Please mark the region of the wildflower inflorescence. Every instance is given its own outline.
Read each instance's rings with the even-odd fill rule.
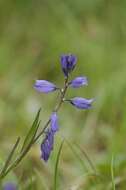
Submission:
[[[76,66],[77,61],[77,57],[74,55],[69,54],[67,55],[62,55],[61,58],[60,63],[61,61],[61,67],[64,74],[65,79],[64,86],[63,88],[60,88],[51,82],[44,80],[36,80],[34,87],[37,91],[45,93],[49,93],[58,90],[60,94],[60,97],[58,105],[55,107],[45,128],[45,137],[41,145],[41,157],[44,161],[48,161],[50,154],[53,149],[54,143],[54,137],[56,133],[59,129],[57,112],[61,106],[62,103],[67,102],[71,104],[77,108],[82,109],[88,109],[91,107],[93,100],[94,99],[87,99],[80,97],[75,97],[70,99],[66,99],[65,96],[66,92],[69,87],[76,88],[77,88],[88,85],[88,82],[86,77],[85,76],[81,76],[77,77],[71,81],[69,81],[69,76]],[[47,129],[49,123],[50,123],[50,127]]]

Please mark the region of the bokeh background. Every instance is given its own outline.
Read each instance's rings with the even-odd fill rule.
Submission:
[[[22,141],[29,129],[37,111],[40,107],[42,108],[41,115],[41,128],[50,115],[56,100],[57,93],[45,95],[37,92],[33,89],[33,85],[36,79],[42,79],[49,80],[59,85],[62,85],[64,77],[60,67],[60,55],[64,53],[72,53],[78,56],[78,61],[77,66],[70,78],[80,75],[84,75],[88,77],[90,86],[78,89],[69,89],[68,97],[80,96],[88,98],[95,97],[95,102],[92,109],[88,111],[80,111],[66,103],[59,112],[60,131],[55,140],[55,147],[50,159],[46,164],[40,160],[40,146],[42,137],[29,153],[19,166],[4,179],[3,183],[10,181],[17,184],[20,189],[47,190],[53,189],[53,185],[55,165],[57,154],[62,138],[65,137],[71,144],[64,143],[60,160],[58,171],[58,190],[107,190],[112,189],[111,170],[111,163],[112,155],[114,158],[114,176],[117,190],[126,190],[126,0],[120,0],[57,0],[53,1],[49,0],[5,0],[0,0],[0,148],[1,167],[17,137],[21,135]],[[93,170],[82,152],[86,151],[96,169],[100,173],[100,177],[92,177]],[[73,143],[75,142],[81,147],[82,151]]]

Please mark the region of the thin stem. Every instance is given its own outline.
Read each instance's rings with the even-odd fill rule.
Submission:
[[[34,144],[45,131],[45,130],[48,126],[50,123],[50,119],[49,119],[44,126],[44,127],[40,133],[34,138],[33,143]]]
[[[64,100],[64,97],[66,93],[68,86],[68,77],[66,78],[65,79],[64,87],[61,91],[60,102],[59,100],[58,106],[57,104],[54,110],[54,112],[58,112],[58,111],[60,108]]]

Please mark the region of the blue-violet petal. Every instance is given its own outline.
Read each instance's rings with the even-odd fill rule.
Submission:
[[[77,77],[70,82],[69,85],[74,88],[78,88],[82,86],[88,85],[87,77],[85,77],[79,76],[81,77]]]
[[[36,80],[34,87],[37,91],[45,93],[48,93],[54,91],[58,89],[59,88],[55,87],[57,86],[52,83],[48,81],[44,80]]]
[[[74,98],[69,100],[72,105],[80,109],[87,109],[91,108],[92,104],[92,101],[93,103],[94,99],[87,99],[80,97],[76,97]]]
[[[52,149],[53,149],[54,139],[54,132],[52,130],[48,130],[48,131],[45,138],[42,143],[41,146],[41,158],[45,161],[47,162],[51,153]]]
[[[61,63],[62,69],[64,73],[65,77],[68,77],[69,73],[74,69],[77,61],[77,57],[75,55],[69,54],[67,55],[62,55],[61,58]]]
[[[59,127],[58,122],[58,117],[56,112],[53,112],[50,119],[51,119],[50,126],[52,131],[54,132],[58,131]]]

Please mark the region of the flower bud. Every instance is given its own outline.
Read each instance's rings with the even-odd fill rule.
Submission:
[[[78,88],[85,85],[88,85],[88,82],[86,77],[76,77],[76,78],[72,80],[69,84],[70,86],[74,88]]]
[[[75,97],[75,98],[69,100],[70,103],[74,106],[80,109],[87,109],[91,108],[92,102],[95,100],[93,99],[87,99],[79,97]]]
[[[46,93],[52,92],[58,89],[59,88],[55,87],[57,86],[52,83],[48,81],[44,80],[36,80],[34,87],[37,91],[41,92]]]
[[[59,128],[58,121],[58,117],[56,112],[53,112],[51,116],[51,120],[50,125],[51,129],[55,134],[56,130],[57,132]]]
[[[61,63],[62,69],[64,73],[65,77],[68,77],[69,74],[75,67],[77,59],[75,55],[62,55],[61,58]]]
[[[51,130],[49,130],[46,135],[46,136],[41,145],[41,154],[42,152],[41,158],[45,161],[47,162],[49,158],[51,152],[53,148],[54,140],[54,132]]]

